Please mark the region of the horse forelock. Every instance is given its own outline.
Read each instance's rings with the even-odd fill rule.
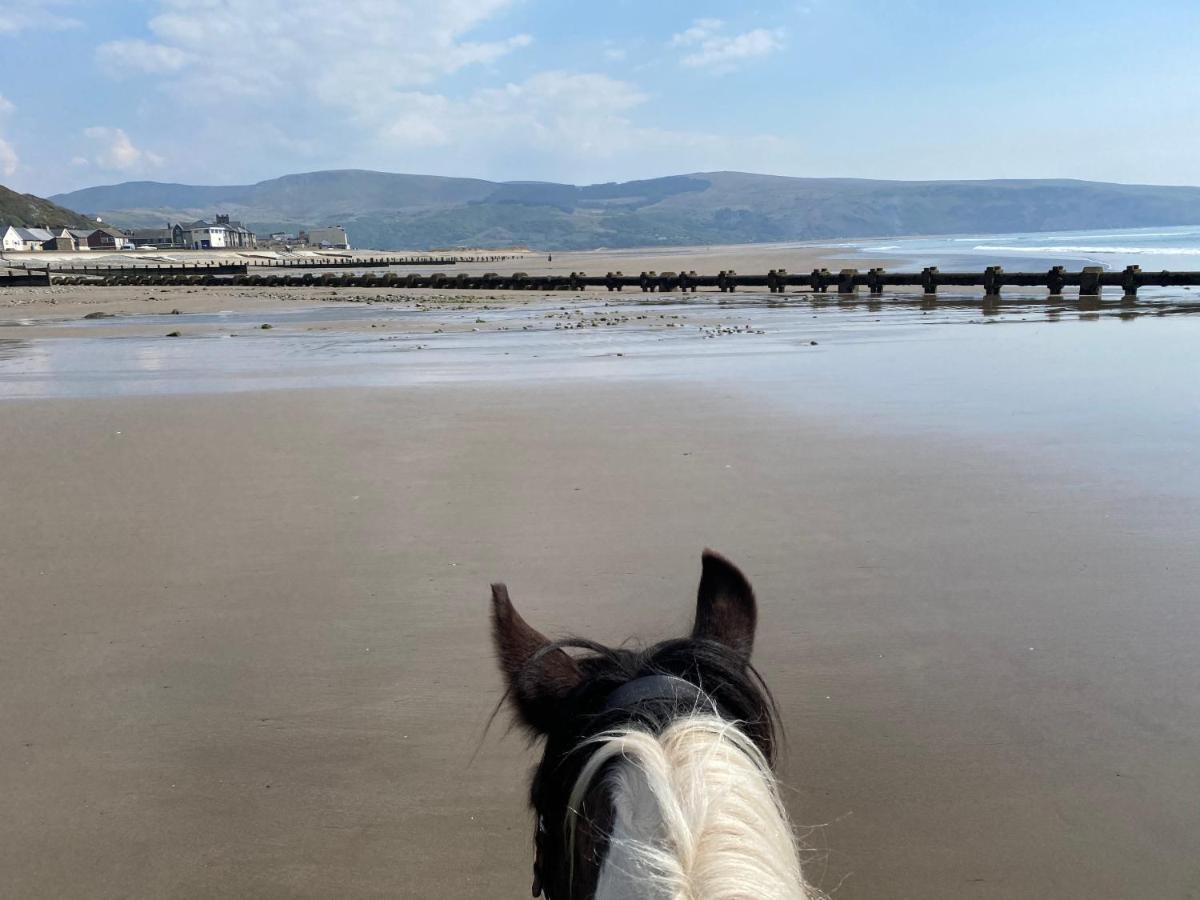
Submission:
[[[587,652],[576,659],[585,677],[564,702],[554,725],[547,734],[544,753],[531,784],[531,802],[538,817],[538,873],[541,887],[550,900],[593,895],[613,833],[615,817],[613,784],[608,777],[619,761],[606,758],[571,802],[581,777],[604,745],[605,735],[635,732],[657,738],[681,721],[703,714],[736,727],[738,734],[762,761],[768,773],[776,751],[777,717],[773,698],[757,672],[737,653],[715,642],[681,638],[642,649],[608,648],[590,641],[566,640],[554,643],[557,648],[578,648]],[[635,690],[632,704],[611,706],[608,701],[626,684],[664,674],[696,686],[698,695],[682,691],[653,692],[641,697]]]

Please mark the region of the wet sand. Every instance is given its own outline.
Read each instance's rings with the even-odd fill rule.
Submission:
[[[762,620],[757,659],[785,714],[789,804],[811,847],[808,877],[838,898],[1200,896],[1200,698],[1197,521],[1195,504],[1111,481],[1102,468],[1062,467],[1032,444],[1026,454],[937,432],[896,434],[853,411],[754,400],[738,389],[590,380],[149,397],[0,401],[0,618],[0,797],[0,895],[15,897],[521,897],[529,890],[530,824],[523,796],[531,755],[518,735],[481,729],[500,693],[486,631],[487,582],[504,578],[526,617],[553,634],[574,631],[608,641],[675,634],[687,624],[701,546],[715,546],[742,564],[759,590]]]

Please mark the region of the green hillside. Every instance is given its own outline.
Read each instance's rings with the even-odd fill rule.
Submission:
[[[20,194],[0,184],[0,229],[10,225],[25,226],[37,226],[42,225],[72,227],[95,227],[98,223],[93,219],[44,199],[30,194]]]

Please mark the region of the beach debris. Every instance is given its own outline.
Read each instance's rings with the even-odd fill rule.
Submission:
[[[170,314],[173,315],[182,315],[181,311],[177,308],[171,310]]]
[[[182,337],[181,332],[177,331],[166,333],[166,337],[173,337],[171,338]]]
[[[269,330],[273,328],[272,324],[266,323],[265,323],[260,326],[261,331],[262,330]]]
[[[82,317],[86,320],[102,319],[115,317],[115,314],[101,311],[89,313]]]

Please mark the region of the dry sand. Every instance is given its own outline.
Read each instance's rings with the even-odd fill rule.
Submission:
[[[928,438],[864,438],[835,421],[786,414],[722,392],[525,384],[0,403],[0,684],[0,895],[7,897],[525,897],[529,888],[530,824],[523,797],[531,752],[500,726],[480,742],[483,724],[500,694],[485,623],[488,581],[505,578],[525,615],[551,633],[574,631],[605,640],[673,635],[685,627],[703,545],[726,551],[753,577],[763,608],[758,660],[786,715],[788,803],[814,849],[807,874],[837,898],[1200,897],[1200,697],[1195,523],[1167,503],[1119,503],[1103,486]]]

